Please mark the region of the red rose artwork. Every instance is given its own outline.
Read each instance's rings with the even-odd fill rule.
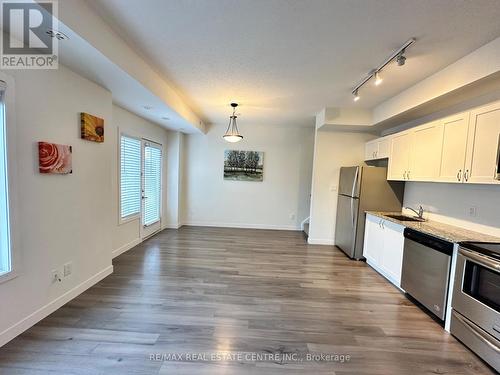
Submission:
[[[67,174],[72,173],[72,146],[63,145],[45,142],[38,142],[39,150],[39,172],[45,174]]]

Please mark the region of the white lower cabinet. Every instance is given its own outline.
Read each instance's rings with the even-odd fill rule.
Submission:
[[[367,260],[368,264],[384,276],[396,286],[400,288],[402,262],[403,258],[404,236],[403,237],[404,226],[392,222],[367,213],[365,231],[363,255]]]

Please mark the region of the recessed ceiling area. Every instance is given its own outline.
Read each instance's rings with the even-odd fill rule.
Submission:
[[[179,1],[93,0],[89,3],[133,48],[139,51],[161,73],[175,83],[195,111],[209,122],[219,124],[225,123],[230,113],[229,103],[234,100],[240,103],[240,124],[297,125],[313,125],[313,116],[325,106],[372,108],[490,41],[500,35],[500,7],[497,0],[460,1],[456,0],[383,0],[377,1],[355,0],[322,0],[308,1],[286,0],[258,1],[253,0]],[[363,77],[410,37],[418,40],[408,51],[406,64],[403,68],[391,63],[382,73],[385,82],[377,88],[368,83],[360,93],[362,100],[353,104],[351,90]]]

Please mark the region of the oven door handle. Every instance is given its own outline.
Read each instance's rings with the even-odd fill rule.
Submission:
[[[480,340],[490,347],[491,349],[500,354],[500,348],[489,340],[487,336],[472,324],[467,321],[467,320],[455,313],[452,315],[457,319],[463,324]]]
[[[459,253],[470,260],[476,263],[486,267],[497,272],[500,272],[500,262],[497,262],[485,256],[477,254],[468,250],[461,248],[460,247],[459,252]]]

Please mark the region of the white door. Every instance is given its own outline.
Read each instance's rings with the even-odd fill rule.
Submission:
[[[445,182],[454,182],[461,183],[464,179],[465,163],[469,122],[469,112],[463,113],[446,118],[441,121],[443,128],[443,142],[440,173],[437,180]]]
[[[468,141],[465,177],[465,182],[474,183],[500,183],[500,181],[495,180],[500,132],[500,103],[496,103],[471,112]]]
[[[141,238],[145,238],[150,236],[161,229],[162,195],[162,145],[150,141],[142,140],[142,199],[141,222]]]
[[[410,156],[411,138],[412,134],[408,132],[409,133],[401,133],[393,136],[391,143],[391,152],[389,160],[388,175],[388,180],[400,180],[400,181],[408,179],[409,167]]]
[[[411,151],[411,163],[407,179],[417,181],[434,181],[438,178],[440,169],[443,134],[443,128],[438,120],[436,121],[419,127],[413,132]]]

